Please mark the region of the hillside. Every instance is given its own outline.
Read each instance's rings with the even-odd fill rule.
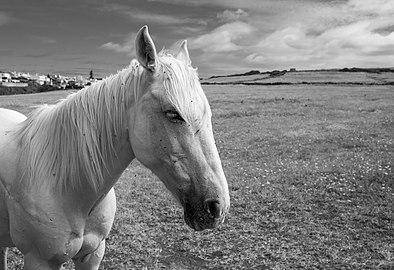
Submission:
[[[241,74],[236,74],[216,76],[212,76],[205,79],[201,79],[201,84],[210,85],[299,85],[301,84],[316,85],[394,85],[394,68],[375,68],[371,69],[353,68],[345,68],[343,69],[311,70],[302,70],[298,71],[294,70],[286,71],[287,70],[279,71],[278,70],[262,72],[254,70]],[[40,85],[30,81],[28,87],[8,87],[0,85],[0,95],[27,94],[57,90],[58,88],[47,85]]]
[[[29,80],[28,85],[29,86],[23,87],[12,87],[4,86],[0,84],[0,96],[5,95],[26,94],[37,93],[58,90],[58,88],[48,85],[40,85],[37,83],[30,81]]]
[[[207,79],[202,79],[202,84],[227,85],[280,85],[303,84],[326,84],[371,85],[394,85],[394,69],[364,69],[356,68],[346,69],[317,70],[293,71],[276,71],[257,73],[253,71],[241,74],[222,76],[213,76]]]

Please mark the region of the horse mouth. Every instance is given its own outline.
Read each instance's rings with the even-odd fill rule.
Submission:
[[[225,218],[225,214],[224,214],[219,217],[213,217],[209,212],[202,210],[198,207],[197,206],[195,210],[190,204],[186,204],[184,208],[184,219],[186,224],[191,228],[196,231],[201,231],[207,229],[214,229],[216,228],[224,222]]]

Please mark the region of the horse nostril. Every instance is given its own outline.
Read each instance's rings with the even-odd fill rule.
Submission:
[[[211,214],[214,219],[219,218],[221,216],[221,212],[220,203],[216,200],[207,200],[206,203],[206,207],[207,211]]]

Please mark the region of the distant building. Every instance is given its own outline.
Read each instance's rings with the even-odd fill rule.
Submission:
[[[0,72],[0,76],[1,80],[0,81],[0,85],[8,87],[26,87],[28,86],[27,79],[23,78],[25,77],[16,76],[17,74],[9,72]]]
[[[290,68],[289,72],[290,71],[291,72],[295,72],[296,70],[296,68]]]
[[[36,74],[35,75],[31,75],[30,78],[32,80],[36,82],[40,85],[51,85],[51,79],[47,77],[49,76],[44,75]]]
[[[1,82],[11,82],[12,78],[12,77],[11,73],[7,72],[1,72],[0,74],[1,80]]]
[[[27,79],[31,79],[29,78],[31,77],[29,73],[19,72],[14,71],[13,73],[12,71],[12,75],[15,77]]]

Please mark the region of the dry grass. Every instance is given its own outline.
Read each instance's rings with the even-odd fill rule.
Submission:
[[[101,269],[394,269],[394,90],[388,86],[356,87],[324,86],[204,86],[213,110],[213,121],[216,139],[228,179],[232,201],[231,212],[224,225],[216,230],[197,233],[190,230],[182,221],[182,212],[167,193],[162,185],[152,174],[137,163],[131,164],[116,186],[118,205],[117,217],[108,241],[107,252]],[[16,98],[0,97],[0,105],[26,112],[29,105],[57,99],[65,93],[58,92]],[[11,256],[11,269],[21,269],[19,256]]]

